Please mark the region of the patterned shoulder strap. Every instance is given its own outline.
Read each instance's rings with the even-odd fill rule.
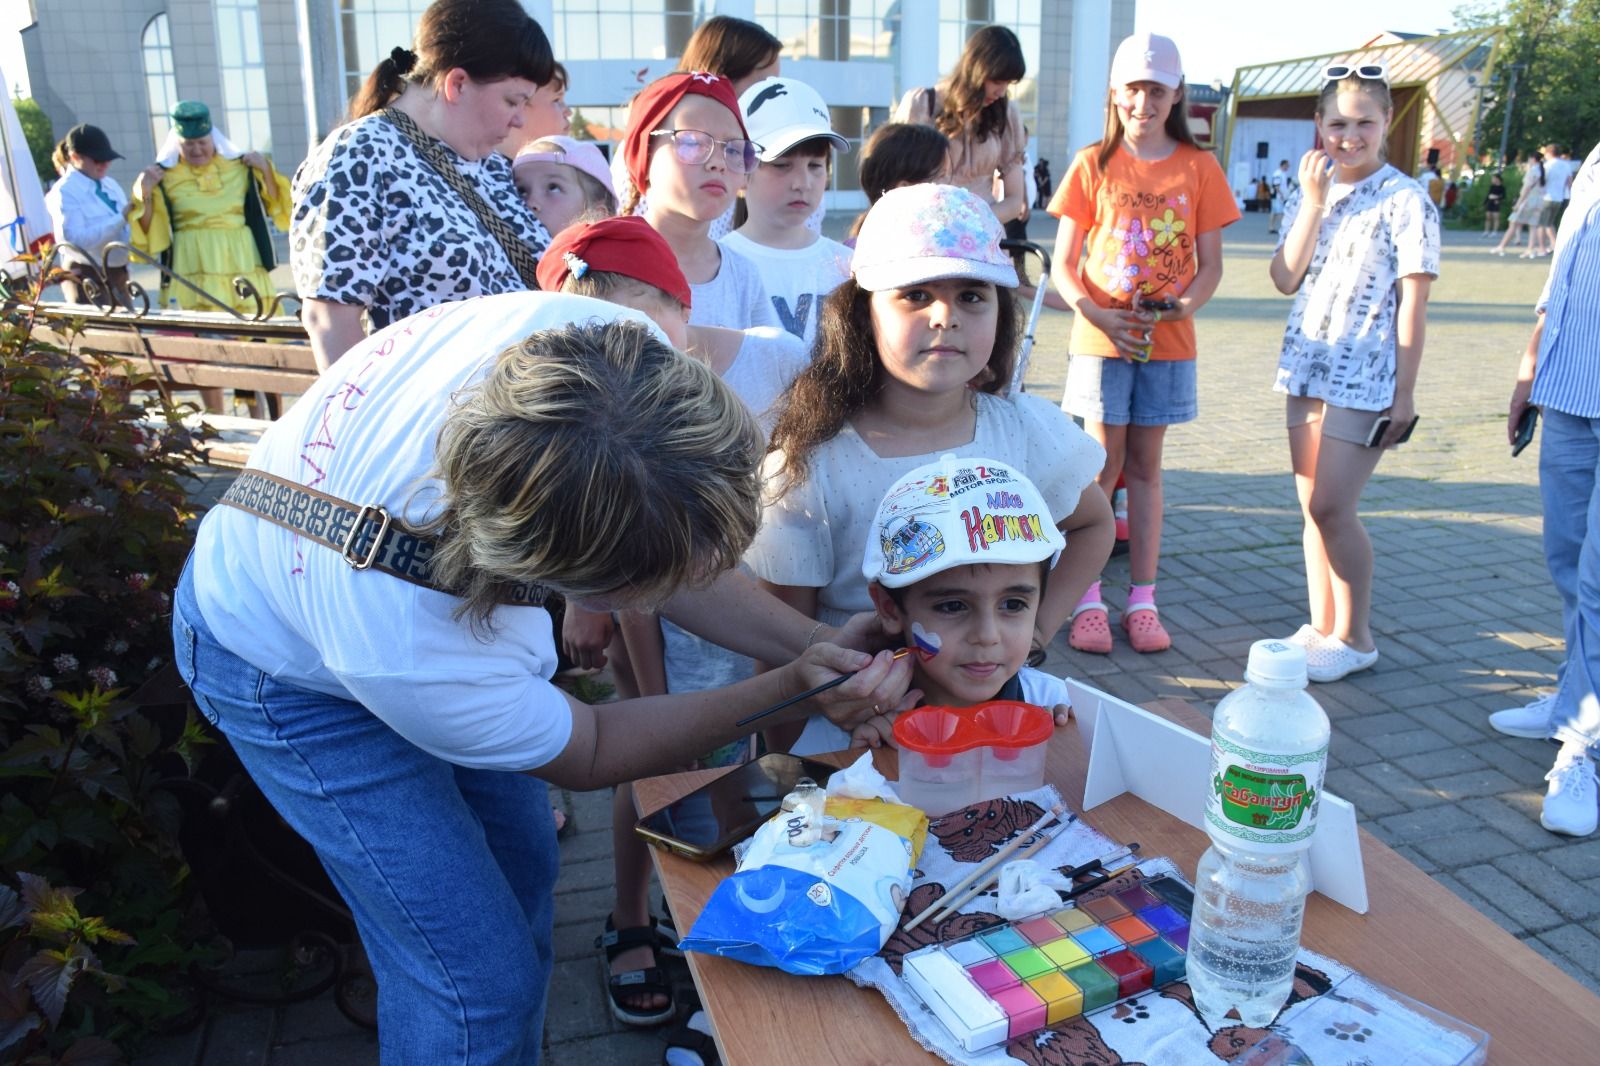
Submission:
[[[531,290],[539,289],[536,278],[537,260],[513,227],[501,216],[493,210],[473,184],[454,167],[440,150],[436,141],[426,135],[410,116],[396,108],[390,107],[378,112],[383,118],[397,128],[419,154],[459,196],[501,246],[523,282]]]

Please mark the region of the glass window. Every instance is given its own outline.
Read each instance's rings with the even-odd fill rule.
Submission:
[[[271,151],[270,115],[263,60],[258,0],[214,0],[217,43],[217,59],[223,90],[222,106],[213,110],[215,122],[235,145],[244,150]]]
[[[170,112],[178,101],[168,17],[164,12],[149,20],[142,34],[142,56],[148,107],[154,151],[159,151],[170,127]]]
[[[893,60],[897,53],[901,6],[898,0],[755,0],[754,20],[767,27],[784,42],[783,56],[787,58],[832,60],[865,59]]]
[[[347,97],[353,97],[374,68],[395,47],[411,47],[416,27],[431,0],[336,0],[344,80]]]
[[[563,61],[634,58],[669,59],[668,43],[672,36],[667,27],[668,18],[681,19],[694,9],[680,0],[556,0],[553,4],[553,45],[556,56]]]

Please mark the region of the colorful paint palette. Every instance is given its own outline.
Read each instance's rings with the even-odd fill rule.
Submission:
[[[956,941],[928,946],[903,957],[903,978],[968,1053],[974,1054],[1042,1028],[1105,1008],[1115,1002],[1184,978],[1191,891],[1176,878],[1163,877],[1050,914],[995,927]]]

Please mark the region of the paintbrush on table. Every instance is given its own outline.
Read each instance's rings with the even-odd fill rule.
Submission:
[[[1043,828],[1066,812],[1066,804],[1057,804],[1048,810],[1026,830],[1001,849],[992,857],[970,873],[907,924],[904,928],[909,931],[915,928],[936,911],[945,907],[947,903],[975,882],[979,883],[1014,854],[1028,844]],[[977,892],[971,891],[963,898],[969,898]]]

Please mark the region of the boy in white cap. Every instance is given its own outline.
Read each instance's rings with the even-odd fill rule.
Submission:
[[[1066,721],[1069,700],[1062,680],[1027,665],[1037,614],[1052,570],[1066,543],[1041,493],[1029,479],[1003,461],[948,455],[911,471],[892,486],[878,507],[863,555],[863,573],[884,630],[917,652],[913,680],[928,705],[963,707],[997,699],[1017,700],[1056,709],[1058,722]],[[865,727],[886,736],[881,718]],[[872,734],[858,729],[855,741],[874,740]]]
[[[833,149],[848,150],[848,141],[831,129],[826,104],[813,88],[793,78],[767,78],[746,89],[739,101],[750,139],[759,145],[759,165],[749,176],[744,198],[749,217],[737,230],[722,238],[721,242],[757,264],[781,326],[810,348],[814,341],[822,299],[849,276],[851,251],[807,227],[807,221],[817,210],[828,185]]]

